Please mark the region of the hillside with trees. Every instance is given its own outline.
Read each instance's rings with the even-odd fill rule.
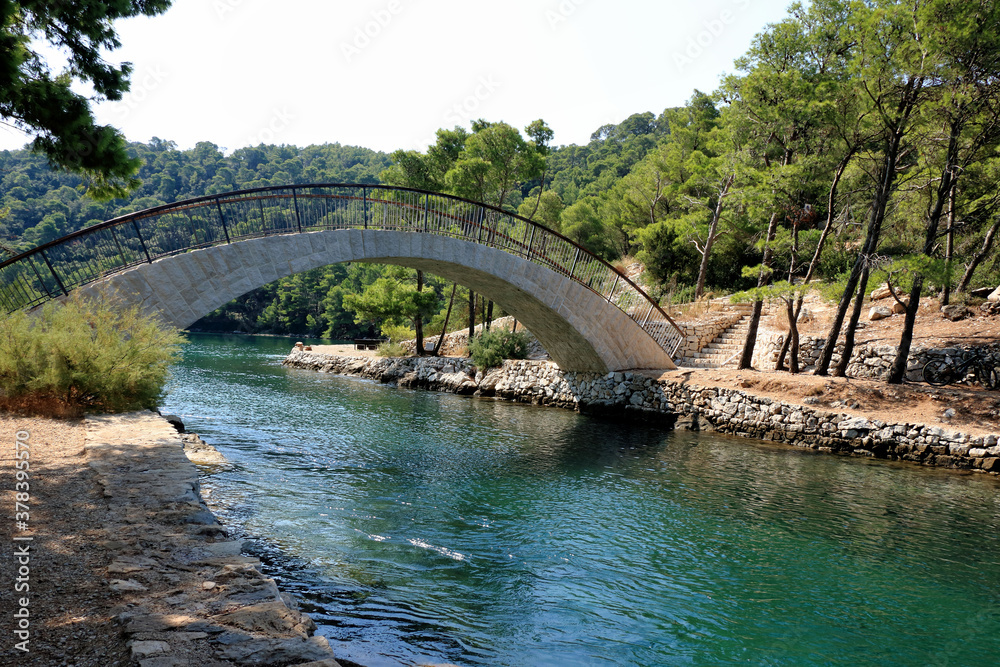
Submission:
[[[453,194],[504,208],[556,230],[613,263],[642,262],[647,291],[666,303],[729,292],[754,303],[755,322],[765,300],[784,304],[793,338],[806,284],[821,280],[826,294],[839,305],[828,339],[844,338],[851,347],[863,297],[874,283],[889,283],[907,309],[896,372],[905,357],[921,296],[964,301],[971,286],[1000,282],[994,243],[1000,222],[997,212],[1000,133],[1000,8],[994,2],[943,0],[849,2],[819,0],[790,8],[787,19],[764,28],[715,92],[694,91],[684,107],[634,114],[620,123],[597,128],[586,145],[552,146],[553,131],[541,119],[520,130],[500,121],[477,120],[468,127],[442,128],[425,152],[397,150],[389,155],[342,145],[245,147],[228,154],[207,141],[185,151],[166,140],[128,146],[130,158],[141,163],[132,197],[98,202],[83,195],[84,177],[50,169],[44,158],[24,150],[0,153],[0,238],[11,253],[120,214],[190,197],[258,186],[316,182],[385,183]],[[251,292],[207,317],[197,327],[251,332],[349,337],[392,327],[435,333],[449,317],[450,329],[491,312],[493,305],[464,289],[420,272],[354,264],[310,271]],[[817,372],[843,374],[824,357]],[[740,366],[749,365],[752,336]]]

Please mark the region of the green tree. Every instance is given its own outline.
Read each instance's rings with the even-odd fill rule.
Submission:
[[[445,175],[445,181],[450,192],[456,195],[514,211],[520,202],[513,198],[525,181],[540,177],[544,170],[545,161],[537,146],[526,141],[518,130],[503,122],[491,123],[480,120],[473,124],[474,133],[466,139],[464,148],[453,165]]]
[[[141,162],[128,155],[125,139],[114,127],[97,125],[87,97],[72,90],[73,81],[90,83],[97,100],[120,100],[129,89],[130,64],[113,65],[104,60],[103,52],[117,49],[121,45],[113,26],[114,21],[142,15],[155,16],[170,7],[170,0],[79,0],[72,2],[46,2],[38,0],[7,1],[0,3],[0,116],[35,137],[31,145],[34,150],[46,156],[52,165],[84,175],[87,179],[92,196],[103,198],[124,195],[139,186],[135,175]],[[32,46],[32,39],[45,39],[67,57],[66,70],[57,74]]]
[[[563,210],[561,218],[562,234],[597,255],[605,259],[615,259],[618,254],[611,240],[605,224],[595,208],[591,200],[581,200]]]
[[[930,0],[922,5],[917,15],[916,39],[921,41],[922,66],[929,60],[933,83],[921,112],[933,135],[939,138],[934,162],[938,168],[927,188],[933,195],[925,216],[925,236],[921,253],[929,260],[935,254],[941,223],[948,215],[949,250],[951,246],[956,195],[961,176],[974,163],[994,153],[1000,140],[1000,83],[996,77],[1000,67],[1000,6],[991,1]],[[895,384],[901,383],[905,375],[915,320],[924,280],[924,272],[915,269],[906,310],[901,338],[888,381]]]
[[[845,342],[836,374],[844,375],[853,350],[854,336],[888,208],[897,188],[899,174],[906,170],[912,159],[910,141],[917,118],[917,112],[927,93],[928,64],[917,28],[917,9],[921,3],[906,4],[891,0],[878,0],[870,3],[852,3],[850,12],[839,25],[829,25],[829,31],[839,34],[852,86],[843,89],[845,94],[854,94],[858,97],[860,114],[870,122],[868,157],[866,161],[868,210],[865,237],[849,274],[815,374],[826,375],[849,306],[853,297],[854,305],[845,336]]]
[[[549,190],[542,193],[531,192],[531,197],[523,202],[518,209],[518,214],[545,226],[554,231],[559,232],[561,228],[560,218],[565,207],[561,198],[556,192]]]
[[[363,289],[362,293],[350,293],[343,296],[343,308],[356,313],[356,323],[376,322],[384,327],[416,322],[417,318],[427,318],[434,314],[440,306],[440,298],[435,290],[423,291],[409,281],[409,270],[398,267],[390,267],[385,276],[379,278]]]

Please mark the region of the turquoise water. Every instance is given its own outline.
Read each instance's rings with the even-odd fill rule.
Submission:
[[[459,665],[992,665],[1000,664],[1000,484],[997,479],[856,459],[840,458],[721,436],[667,432],[652,425],[593,418],[563,411],[384,386],[370,381],[287,369],[279,366],[292,342],[284,339],[192,335],[164,406],[224,453],[235,466],[202,482],[220,516],[243,532],[283,588],[297,593],[339,656],[370,666],[452,662]]]

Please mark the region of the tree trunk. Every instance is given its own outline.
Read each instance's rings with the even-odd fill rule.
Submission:
[[[753,305],[753,309],[740,360],[737,367],[739,371],[752,368],[752,361],[762,308],[762,301],[756,300]],[[758,280],[758,287],[763,287],[770,279],[770,274],[766,269],[770,267],[773,252],[771,244],[775,238],[777,227],[778,213],[773,213],[770,219],[765,241],[764,255],[762,261],[762,268]]]
[[[547,162],[546,165],[541,177],[541,184],[539,193],[532,211],[528,218],[528,219],[533,221],[539,207],[542,194],[543,194],[545,186],[545,180],[547,172]]]
[[[845,335],[845,341],[841,359],[835,369],[834,376],[839,377],[846,377],[846,373],[853,351],[856,330],[862,309],[870,271],[866,264],[859,279],[852,312]]]
[[[457,283],[453,283],[453,287],[442,329],[442,330],[434,347],[433,356],[439,356],[445,338],[448,330],[448,325],[457,287]]]
[[[425,356],[426,352],[424,345],[423,326],[423,316],[418,312],[414,319],[416,351],[417,356]],[[423,272],[417,269],[417,293],[423,292]]]
[[[923,280],[922,276],[916,275],[910,293],[910,300],[905,313],[904,324],[896,357],[891,368],[888,383],[893,384],[901,384],[905,378],[909,354],[912,343],[912,337]]]
[[[910,117],[919,99],[923,83],[923,77],[907,79],[898,108],[898,114],[891,129],[885,128],[892,133],[885,138],[885,147],[877,186],[874,194],[867,227],[865,243],[854,264],[828,335],[814,374],[824,376],[828,374],[829,367],[847,310],[864,270],[866,287],[869,258],[877,249],[886,209],[893,187],[903,138],[906,133]],[[848,334],[853,338],[853,329]]]
[[[468,323],[469,327],[468,338],[470,345],[475,335],[475,321],[476,299],[475,293],[470,288],[469,293],[469,314]]]
[[[954,234],[955,212],[955,202],[957,194],[957,187],[954,181],[949,194],[949,201],[947,234],[946,249],[946,281],[942,288],[940,301],[942,306],[949,304],[951,287],[951,276],[954,254]]]
[[[957,292],[965,292],[970,284],[972,276],[979,265],[991,252],[995,237],[1000,227],[1000,215],[998,215],[984,237],[983,243],[979,251],[973,256],[962,277],[956,289]]]
[[[828,193],[827,217],[824,227],[803,281],[804,286],[809,283],[818,265],[822,250],[829,235],[832,230],[835,217],[836,195],[840,180],[856,152],[856,148],[851,148],[838,165]],[[783,342],[775,368],[777,370],[782,370],[791,342],[792,334],[790,325],[788,334]],[[797,298],[794,311],[794,320],[789,321],[796,323],[803,307],[804,294]]]
[[[725,180],[716,205],[710,225],[703,252],[696,286],[695,299],[699,299],[703,294],[707,274],[708,262],[711,250],[718,235],[718,226],[724,206],[724,200],[727,195],[735,176],[730,174]]]
[[[867,239],[862,251],[857,257],[838,305],[837,311],[829,329],[825,345],[818,360],[814,375],[824,376],[828,375],[829,366],[834,352],[847,311],[861,277],[862,271],[866,271],[867,249],[879,231],[880,224],[872,221],[869,227]]]
[[[959,138],[963,129],[963,123],[954,119],[950,125],[950,134],[948,150],[937,193],[935,205],[928,216],[923,254],[930,257],[935,247],[938,231],[946,202],[953,196],[959,174],[958,160],[959,154]],[[917,273],[911,290],[899,346],[888,379],[889,384],[901,384],[905,376],[915,319],[918,308],[923,276]]]
[[[746,337],[744,341],[742,354],[737,367],[739,371],[752,368],[752,360],[763,303],[759,300],[753,302],[753,309]]]
[[[790,347],[791,341],[791,319],[789,328],[781,347],[778,358],[775,364],[775,371],[783,371]],[[794,311],[790,317],[795,316]]]
[[[493,317],[494,302],[491,299],[488,303],[484,330],[489,331],[491,328]]]
[[[791,351],[791,357],[789,362],[790,372],[795,375],[800,371],[798,362],[799,346],[799,334],[797,326],[794,300],[790,299],[785,299],[786,311],[789,321],[789,336]]]

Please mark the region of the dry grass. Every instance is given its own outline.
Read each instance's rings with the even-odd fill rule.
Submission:
[[[707,294],[697,301],[673,306],[673,310],[679,318],[687,320],[706,318],[712,315],[725,312],[727,304],[712,298],[710,294]]]
[[[639,263],[635,256],[627,255],[611,262],[612,266],[617,270],[625,274],[627,274],[628,267]]]

